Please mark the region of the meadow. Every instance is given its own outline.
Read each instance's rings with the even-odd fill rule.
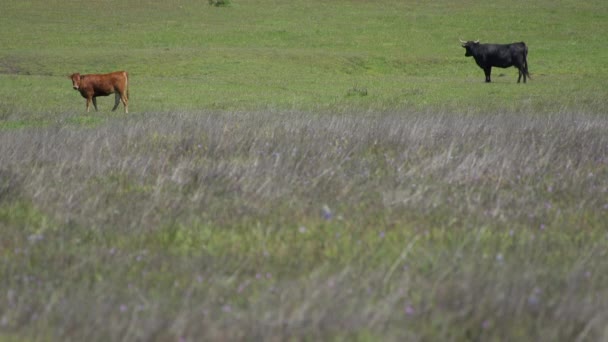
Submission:
[[[521,341],[598,341],[608,339],[608,229],[608,91],[607,82],[608,3],[601,1],[380,1],[348,0],[326,1],[231,0],[226,6],[210,6],[207,1],[141,2],[54,0],[0,3],[0,243],[0,341],[198,341],[202,340]],[[458,38],[495,42],[526,41],[532,81],[516,85],[516,69],[494,69],[492,84],[484,84],[483,73],[460,47]],[[92,73],[125,69],[130,73],[130,113],[110,112],[113,98],[99,98],[100,112],[85,113],[85,102],[66,79],[71,72]]]

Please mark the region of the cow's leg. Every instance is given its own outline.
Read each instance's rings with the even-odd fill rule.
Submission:
[[[120,102],[122,102],[124,106],[125,113],[128,113],[128,99],[127,95],[125,91],[117,91],[115,94],[115,105],[113,109],[113,111],[116,110]]]
[[[113,111],[115,111],[117,108],[120,102],[121,96],[119,92],[116,92],[115,95],[115,104],[112,110]]]
[[[128,98],[126,94],[124,93],[121,94],[121,99],[124,106],[125,113],[128,113]]]
[[[518,67],[519,73],[517,83],[520,83],[522,76],[523,72],[521,67]],[[526,83],[526,79],[524,74],[524,83]]]
[[[87,97],[86,100],[86,110],[88,114],[90,110],[90,106],[92,98],[91,97]]]
[[[489,67],[484,68],[485,77],[486,77],[485,81],[486,83],[490,83],[491,81],[491,77],[490,79],[491,73],[491,66]]]
[[[97,97],[93,97],[92,100],[95,110],[98,111],[97,103],[96,98]]]

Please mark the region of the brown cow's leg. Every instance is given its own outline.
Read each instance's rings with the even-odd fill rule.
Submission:
[[[91,98],[87,97],[86,100],[86,110],[88,114],[90,110]]]
[[[125,113],[128,113],[128,98],[126,94],[124,92],[120,94],[120,99],[122,102],[124,106]],[[117,98],[117,104],[115,105],[118,105],[118,100]]]
[[[97,103],[96,101],[96,97],[93,97],[92,100],[95,110],[98,111]]]

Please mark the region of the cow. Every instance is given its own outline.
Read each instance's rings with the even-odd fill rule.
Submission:
[[[460,40],[462,47],[466,49],[465,57],[473,56],[478,66],[484,70],[485,76],[485,82],[490,83],[491,81],[490,77],[492,67],[508,68],[514,65],[519,71],[519,75],[517,83],[520,83],[522,76],[525,84],[527,78],[531,78],[528,71],[527,55],[528,49],[524,42],[520,42],[509,44],[480,44],[479,40],[473,41],[466,41]]]
[[[78,73],[75,73],[69,76],[72,81],[73,88],[79,91],[82,96],[86,99],[86,109],[88,113],[92,102],[97,112],[98,109],[96,99],[97,96],[108,96],[114,93],[115,95],[115,104],[112,111],[116,110],[121,100],[123,104],[125,113],[128,113],[128,73],[125,71],[119,71],[106,74],[90,74],[82,75]]]

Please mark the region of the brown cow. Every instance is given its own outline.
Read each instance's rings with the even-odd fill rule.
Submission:
[[[128,73],[125,71],[119,71],[106,74],[94,74],[80,75],[79,73],[75,73],[69,76],[72,81],[74,89],[79,91],[82,96],[86,99],[86,108],[88,113],[89,111],[91,102],[93,102],[96,111],[98,110],[96,100],[96,96],[107,96],[113,93],[115,94],[115,104],[112,111],[116,110],[121,100],[123,102],[125,113],[128,113]]]

